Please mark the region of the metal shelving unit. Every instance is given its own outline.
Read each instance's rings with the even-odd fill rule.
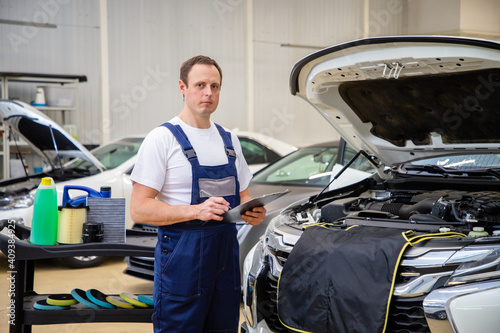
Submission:
[[[116,309],[100,309],[96,310],[87,308],[82,304],[73,305],[70,309],[58,311],[44,311],[34,309],[33,305],[37,300],[46,299],[49,295],[39,294],[34,290],[35,270],[35,260],[75,256],[90,256],[94,255],[111,256],[131,256],[154,257],[154,249],[148,244],[158,236],[154,233],[126,229],[126,243],[113,243],[107,242],[61,245],[34,245],[29,242],[31,228],[18,224],[13,224],[5,220],[0,220],[0,231],[5,228],[9,230],[8,234],[0,233],[0,249],[8,258],[8,268],[15,292],[11,294],[10,307],[16,322],[9,324],[9,332],[32,332],[32,325],[45,325],[75,323],[128,322],[151,322],[152,308]],[[12,257],[11,248],[15,248],[15,256]]]
[[[59,75],[35,73],[9,72],[0,72],[1,94],[1,99],[9,99],[9,84],[14,82],[21,83],[32,83],[61,86],[74,85],[87,81],[87,77],[83,75]],[[0,133],[2,137],[1,141],[0,158],[1,159],[0,163],[3,167],[3,171],[0,175],[0,178],[5,179],[9,178],[10,174],[10,143],[6,127],[5,129],[0,119]],[[65,111],[74,111],[78,108],[75,106],[50,106],[36,108],[42,111],[58,111],[62,112],[63,126],[65,121]]]

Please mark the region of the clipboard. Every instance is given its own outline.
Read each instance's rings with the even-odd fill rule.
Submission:
[[[285,191],[268,194],[258,197],[254,198],[235,207],[231,209],[222,215],[223,219],[222,222],[238,222],[242,220],[241,215],[248,211],[256,207],[260,207],[264,206],[273,201],[285,195],[291,191],[287,189]]]

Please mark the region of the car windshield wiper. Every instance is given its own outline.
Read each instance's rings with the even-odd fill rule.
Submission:
[[[498,179],[500,180],[500,173],[499,169],[495,168],[496,169],[493,169],[490,168],[485,170],[486,173],[492,175]]]
[[[454,168],[446,168],[441,166],[430,164],[419,165],[417,164],[405,164],[403,168],[407,171],[423,171],[431,173],[441,173],[439,174],[456,173],[462,174],[465,172],[456,169]]]
[[[486,169],[482,169],[468,170],[467,173],[469,174],[480,175],[478,176],[485,175],[489,175],[495,177],[495,178],[500,180],[500,172],[498,168],[484,168]]]
[[[78,168],[66,168],[65,171],[66,173],[77,174],[82,174],[90,176],[90,175],[95,174],[98,172],[92,173],[91,170],[84,168],[80,168],[76,167]]]
[[[416,171],[421,171],[445,175],[449,175],[472,176],[490,175],[500,180],[500,172],[498,168],[481,168],[475,169],[459,170],[455,168],[446,168],[436,165],[425,164],[427,165],[404,165],[404,170],[409,172]]]
[[[365,151],[361,150],[360,150],[349,160],[346,164],[332,179],[316,196],[311,197],[307,204],[305,205],[310,205],[314,204],[323,193],[329,188],[331,184],[343,174],[356,160],[360,155],[362,155],[366,158],[377,168],[379,165],[374,161],[372,157],[368,155]]]

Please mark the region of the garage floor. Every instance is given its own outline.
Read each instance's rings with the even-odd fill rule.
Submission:
[[[34,290],[38,293],[48,294],[53,293],[68,293],[75,288],[86,289],[94,288],[106,293],[118,294],[122,292],[128,292],[134,294],[152,294],[153,283],[128,276],[122,273],[126,267],[122,258],[110,258],[102,266],[86,269],[69,269],[63,266],[56,260],[40,260],[35,263],[35,275]],[[152,332],[152,323],[92,323],[87,324],[45,325],[33,326],[32,332],[68,333],[91,332],[95,333],[108,332],[118,333],[125,332]],[[5,255],[0,254],[0,332],[8,332],[7,306],[9,305],[7,263]]]

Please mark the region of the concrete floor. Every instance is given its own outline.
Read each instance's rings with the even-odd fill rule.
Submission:
[[[124,292],[135,294],[152,294],[153,283],[132,277],[122,273],[126,267],[123,258],[109,258],[105,263],[98,267],[86,269],[70,269],[63,266],[55,259],[51,260],[40,260],[35,262],[35,275],[34,290],[40,294],[63,293],[70,293],[72,289],[77,288],[85,290],[92,288],[98,289],[104,293],[117,294]],[[32,332],[68,333],[91,332],[96,333],[107,332],[119,333],[124,332],[152,332],[152,323],[92,323],[86,324],[42,325],[32,326]],[[7,306],[9,305],[8,289],[7,258],[0,251],[0,332],[8,332]]]

